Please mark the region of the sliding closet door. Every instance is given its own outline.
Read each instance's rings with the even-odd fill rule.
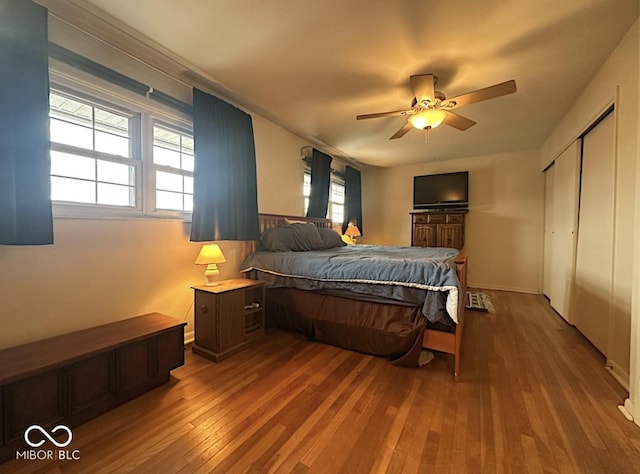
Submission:
[[[614,115],[610,113],[583,137],[582,169],[578,237],[575,282],[575,298],[574,325],[602,352],[607,355],[609,322],[611,315],[611,299],[613,272],[614,176],[615,163],[614,158]]]
[[[553,189],[555,170],[555,166],[553,165],[545,171],[545,210],[544,233],[544,256],[543,291],[544,295],[551,298],[551,269],[553,264],[552,253],[553,229],[554,224],[553,217]]]
[[[578,201],[579,169],[579,151],[578,142],[575,142],[556,158],[553,168],[553,188],[551,254],[552,258],[550,272],[550,304],[566,321],[571,322],[571,309],[573,281],[575,266]]]

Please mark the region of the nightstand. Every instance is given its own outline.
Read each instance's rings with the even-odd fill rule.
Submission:
[[[194,286],[195,339],[192,350],[195,353],[211,359],[217,362],[243,349],[256,340],[264,336],[265,316],[264,312],[265,290],[264,283],[255,280],[243,279],[222,280],[217,286]]]

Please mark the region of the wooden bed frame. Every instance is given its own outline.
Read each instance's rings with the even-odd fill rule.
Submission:
[[[459,373],[462,336],[464,325],[466,293],[467,287],[467,257],[463,248],[456,257],[454,261],[456,265],[456,272],[462,288],[462,297],[459,306],[458,322],[454,332],[447,332],[430,329],[425,329],[421,347],[450,354],[454,355],[454,377],[457,377]],[[260,233],[270,228],[277,227],[290,221],[303,222],[310,222],[319,227],[326,228],[332,228],[334,224],[328,219],[303,217],[268,214],[259,214]],[[247,255],[255,250],[256,246],[256,242],[249,242],[245,251]]]

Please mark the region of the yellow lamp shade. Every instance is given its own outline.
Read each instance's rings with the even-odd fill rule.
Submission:
[[[351,237],[357,237],[361,236],[360,230],[359,229],[356,225],[350,224],[349,224],[345,232],[345,235],[347,235]]]
[[[196,259],[195,264],[200,264],[225,263],[226,260],[220,248],[217,244],[206,244],[202,246],[202,247]]]
[[[217,267],[216,263],[225,263],[226,260],[220,248],[217,244],[205,244],[201,249],[196,259],[195,264],[207,265],[204,273],[206,281],[205,286],[215,286],[219,283],[216,280],[217,275],[220,273]]]

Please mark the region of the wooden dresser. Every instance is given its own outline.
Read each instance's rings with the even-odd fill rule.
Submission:
[[[411,213],[412,221],[412,235],[411,246],[434,247],[446,247],[460,249],[465,245],[465,216],[469,210],[463,210],[435,211],[419,211]]]

